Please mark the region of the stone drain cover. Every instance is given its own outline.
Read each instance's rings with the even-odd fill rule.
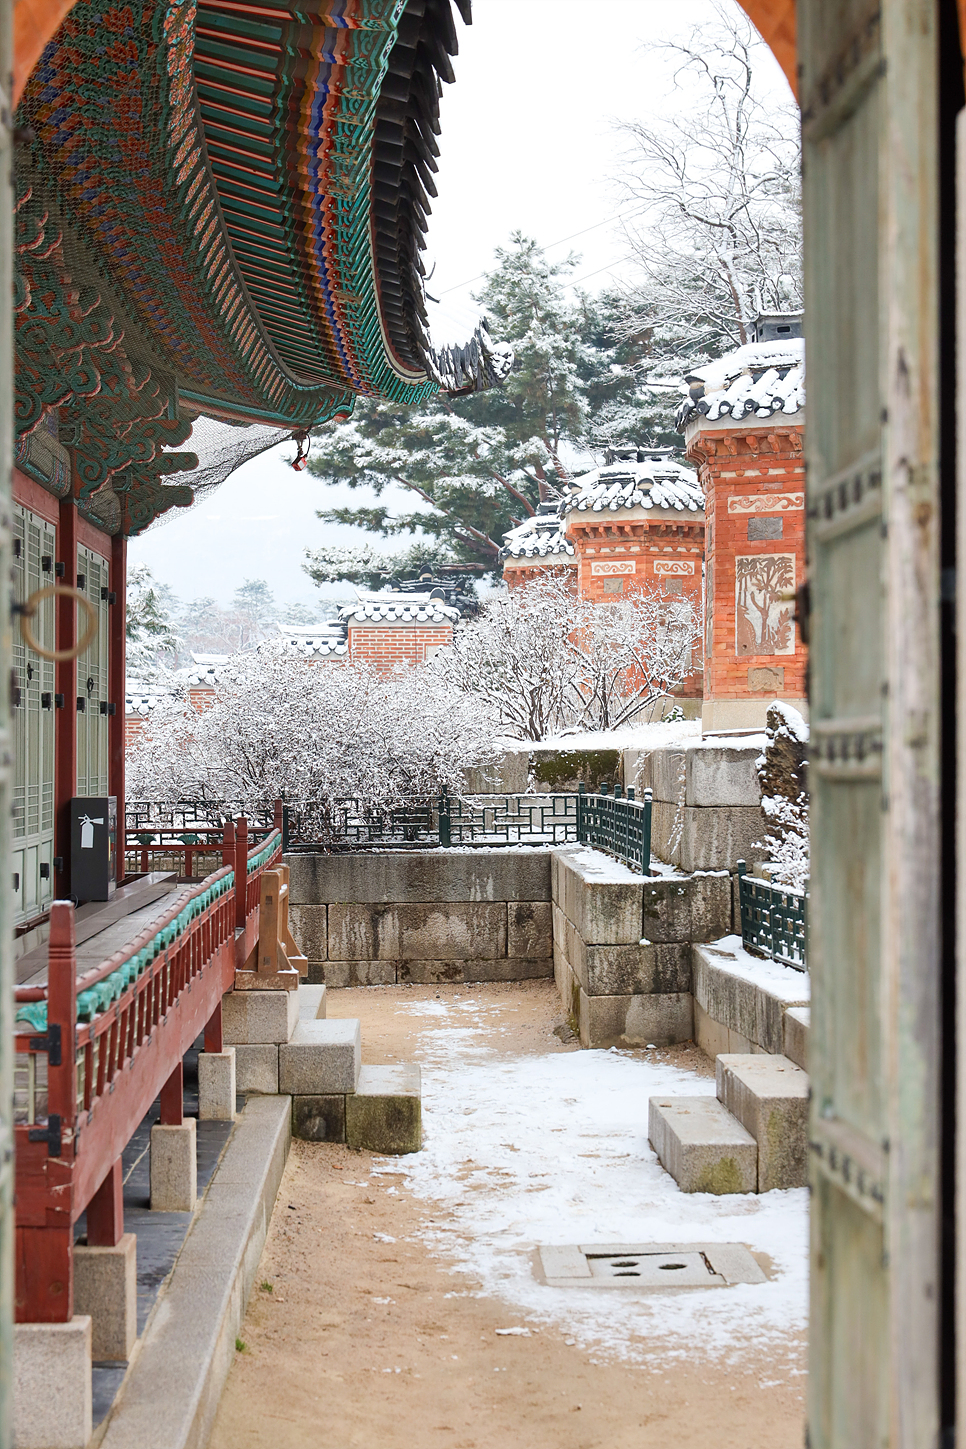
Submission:
[[[560,1287],[630,1288],[650,1291],[674,1288],[713,1287],[742,1283],[758,1284],[766,1281],[765,1275],[748,1249],[742,1244],[606,1244],[540,1248],[538,1255],[542,1277],[548,1286]]]

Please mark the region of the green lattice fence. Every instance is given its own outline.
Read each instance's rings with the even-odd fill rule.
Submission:
[[[638,802],[632,787],[623,795],[620,785],[615,784],[611,794],[607,783],[601,783],[596,793],[587,793],[581,785],[577,798],[577,837],[579,841],[608,851],[646,874],[650,875],[652,800],[651,789],[645,790],[643,799]]]
[[[747,874],[746,862],[737,861],[742,940],[745,946],[798,970],[807,971],[807,893],[798,893]]]

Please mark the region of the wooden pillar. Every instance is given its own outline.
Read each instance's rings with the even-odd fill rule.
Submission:
[[[87,1243],[89,1247],[114,1247],[119,1243],[124,1231],[122,1158],[118,1157],[114,1162],[103,1182],[89,1202],[86,1210],[87,1226]]]
[[[160,1126],[180,1126],[183,1122],[183,1060],[179,1060],[176,1066],[163,1086],[160,1095]]]
[[[76,795],[77,781],[77,667],[76,658],[56,663],[56,692],[64,697],[64,707],[56,711],[55,742],[55,855],[63,863],[55,883],[55,895],[62,899],[70,896],[70,801]],[[77,565],[77,512],[73,499],[69,497],[60,501],[57,540],[57,563],[64,565],[64,580],[72,586],[76,583]],[[56,648],[70,648],[76,641],[76,602],[72,599],[59,596],[56,600]]]
[[[205,1026],[204,1035],[204,1051],[214,1053],[218,1053],[224,1051],[223,1036],[223,1024],[222,1003],[220,999],[217,1007]]]
[[[109,721],[109,794],[115,795],[117,803],[117,850],[116,881],[119,886],[125,880],[125,752],[126,646],[126,559],[127,539],[120,533],[111,539],[110,588],[116,598],[110,610],[109,696],[116,709]]]

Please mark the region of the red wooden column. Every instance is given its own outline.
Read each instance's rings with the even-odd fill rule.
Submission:
[[[223,1035],[223,1025],[222,1002],[220,999],[217,1007],[205,1026],[204,1033],[204,1051],[212,1053],[219,1053],[224,1050]]]
[[[110,610],[109,696],[115,707],[115,714],[109,718],[109,792],[117,800],[117,848],[116,883],[121,885],[125,878],[125,741],[126,657],[126,561],[127,539],[119,534],[112,538],[110,576],[110,587],[116,598]]]
[[[28,1220],[16,1229],[16,1317],[19,1322],[68,1322],[73,1315],[73,1170],[76,1117],[76,961],[73,905],[60,901],[51,906],[48,954],[48,1114],[42,1171],[34,1181],[29,1202],[18,1203],[18,1213]],[[38,1135],[43,1127],[32,1129]]]
[[[104,1180],[88,1204],[86,1209],[87,1225],[87,1245],[93,1247],[115,1247],[124,1233],[122,1160],[119,1156],[113,1164]]]
[[[76,795],[77,773],[77,659],[58,662],[55,667],[56,692],[63,697],[64,706],[56,711],[55,740],[55,855],[63,862],[55,883],[55,895],[62,900],[70,896],[70,801]],[[64,564],[64,581],[73,587],[76,583],[77,567],[77,511],[72,497],[60,501],[57,537],[57,564]],[[70,648],[76,641],[76,603],[72,598],[58,597],[56,601],[56,648]]]
[[[169,1126],[180,1126],[183,1122],[183,1059],[179,1061],[161,1089],[160,1098],[160,1125]]]

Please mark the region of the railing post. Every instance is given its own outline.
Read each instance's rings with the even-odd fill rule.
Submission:
[[[235,862],[235,887],[236,927],[244,928],[247,918],[247,905],[248,825],[247,818],[243,816],[237,820],[235,830],[236,843]]]
[[[50,1132],[49,1156],[73,1156],[73,1141],[76,1112],[76,949],[74,905],[68,902],[56,902],[51,906],[48,957],[47,1007],[48,1011],[48,1121]],[[63,1150],[59,1141],[54,1148],[54,1132],[63,1133],[66,1146]]]
[[[282,848],[283,854],[287,853],[289,849],[289,844],[290,826],[289,822],[290,814],[290,808],[287,803],[283,803],[282,808],[282,822],[281,826],[282,836]]]
[[[257,974],[276,975],[279,970],[279,908],[281,888],[281,872],[274,870],[263,870],[260,879],[259,934],[257,945]]]
[[[646,874],[650,875],[652,820],[652,791],[649,787],[644,790],[644,806],[642,844],[642,861]]]
[[[439,843],[441,847],[449,847],[451,843],[451,823],[450,804],[447,791],[443,790],[439,797],[438,826]]]
[[[740,858],[736,863],[736,872],[738,880],[738,925],[743,945],[748,944],[745,931],[744,888],[744,879],[747,869],[746,861]]]
[[[222,867],[234,867],[236,863],[235,856],[235,829],[234,822],[228,821],[224,824],[222,848]]]
[[[284,807],[283,802],[280,798],[275,800],[274,804],[273,823],[273,829],[277,830],[281,833],[283,830],[283,813]]]
[[[576,805],[576,837],[578,843],[585,843],[585,823],[586,789],[584,782],[579,782]]]

